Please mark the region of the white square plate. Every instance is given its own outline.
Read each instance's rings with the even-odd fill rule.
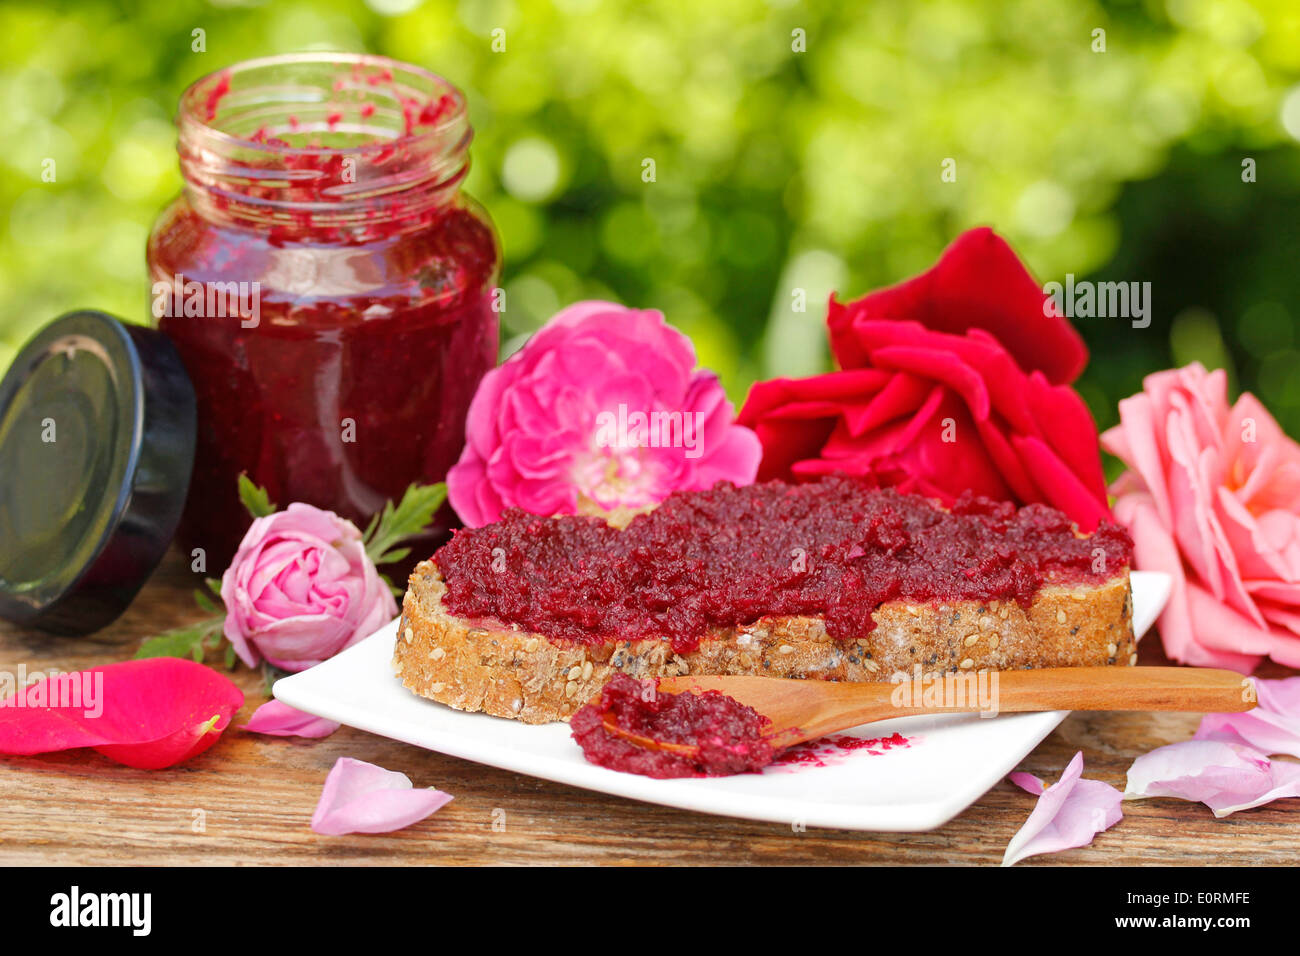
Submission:
[[[373,733],[465,759],[579,787],[700,812],[819,827],[888,831],[922,831],[941,826],[979,798],[1064,720],[1068,712],[1009,714],[991,718],[963,715],[906,718],[868,725],[849,736],[877,739],[899,733],[908,739],[908,747],[835,750],[818,765],[776,765],[762,773],[727,777],[660,780],[606,769],[588,763],[571,739],[567,724],[529,725],[485,715],[460,712],[409,693],[393,674],[390,664],[397,621],[315,668],[278,680],[273,695],[292,707]],[[1134,629],[1139,637],[1152,626],[1168,597],[1171,582],[1166,574],[1133,572]]]

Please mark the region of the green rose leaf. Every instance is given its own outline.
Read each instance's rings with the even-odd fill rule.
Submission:
[[[246,474],[241,472],[238,478],[238,492],[240,500],[251,516],[255,519],[274,514],[278,506],[270,500],[266,489],[255,484]]]
[[[396,507],[391,500],[385,506],[381,513],[372,520],[364,536],[366,553],[376,565],[400,561],[410,554],[410,547],[397,547],[407,539],[416,536],[425,531],[446,498],[446,483],[431,485],[411,484]]]

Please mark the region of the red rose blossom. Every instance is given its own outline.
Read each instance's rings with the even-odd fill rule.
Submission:
[[[1044,293],[1035,285],[1037,305],[1032,308],[1025,283],[1034,283],[1003,241],[986,229],[959,237],[934,269],[915,279],[842,307],[832,301],[830,320],[832,345],[845,370],[800,380],[778,379],[755,384],[736,422],[756,431],[764,449],[757,479],[811,479],[832,471],[871,477],[879,484],[952,502],[964,491],[1021,504],[1042,502],[1061,510],[1087,532],[1109,513],[1095,425],[1083,400],[1067,384],[1087,358],[1078,334],[1061,318],[1043,316]]]
[[[896,285],[872,292],[853,302],[841,305],[832,297],[827,315],[832,353],[841,368],[858,368],[869,364],[869,358],[856,330],[864,323],[880,319],[913,320],[934,331],[960,333],[972,328],[985,329],[1001,343],[1024,371],[1040,370],[1053,385],[1074,382],[1086,364],[1089,355],[1081,338],[1065,317],[1044,311],[1048,297],[1007,243],[987,227],[966,231],[949,246],[930,270]]]

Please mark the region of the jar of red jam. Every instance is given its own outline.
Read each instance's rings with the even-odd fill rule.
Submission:
[[[179,537],[186,549],[204,548],[211,568],[223,567],[250,522],[237,497],[237,476],[244,471],[282,507],[297,500],[335,511],[361,525],[411,483],[441,481],[462,450],[468,405],[480,379],[495,364],[499,345],[495,290],[500,270],[499,242],[487,213],[461,191],[472,133],[462,93],[442,78],[417,67],[376,56],[315,53],[247,61],[199,80],[182,95],[177,123],[184,192],[160,216],[147,243],[154,315],[180,355],[196,391],[198,427],[195,468]],[[444,510],[434,537],[450,528],[450,512]]]

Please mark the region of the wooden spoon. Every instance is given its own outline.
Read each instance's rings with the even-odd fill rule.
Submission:
[[[872,722],[924,714],[980,712],[1037,712],[1061,710],[1124,711],[1243,712],[1255,707],[1255,690],[1247,678],[1233,671],[1183,667],[1081,667],[1073,668],[976,672],[961,672],[918,681],[857,683],[744,676],[690,676],[658,679],[657,691],[672,693],[719,691],[771,719],[762,736],[775,747],[783,748]],[[620,728],[605,713],[604,726],[611,733],[647,749],[663,750],[689,757],[699,754],[696,746],[651,739]]]

